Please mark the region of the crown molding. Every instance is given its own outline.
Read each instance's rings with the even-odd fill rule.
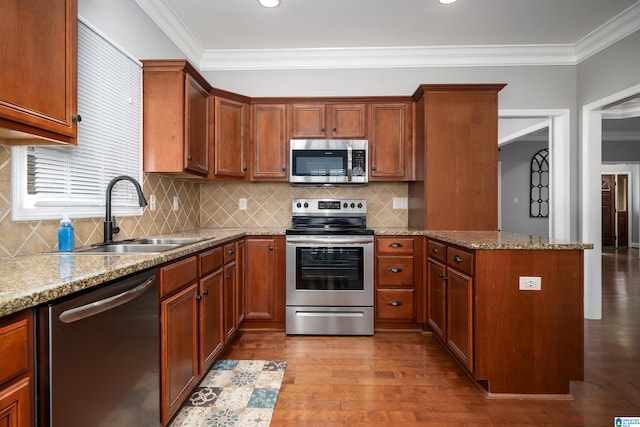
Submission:
[[[628,8],[590,33],[579,41],[575,43],[575,51],[577,59],[577,63],[582,62],[602,50],[640,29],[640,1]]]
[[[212,71],[237,70],[327,69],[364,68],[466,67],[483,66],[571,65],[575,65],[630,34],[640,29],[640,1],[595,30],[575,44],[523,45],[432,46],[401,47],[284,49],[225,49],[205,50],[165,0],[134,0],[142,9],[176,45],[185,55],[187,59],[201,70]]]

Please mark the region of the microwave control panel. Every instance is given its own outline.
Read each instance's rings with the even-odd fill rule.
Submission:
[[[352,156],[352,176],[365,176],[367,168],[366,167],[366,150],[353,150]]]

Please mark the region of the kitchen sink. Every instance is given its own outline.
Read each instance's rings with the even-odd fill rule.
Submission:
[[[131,243],[135,244],[146,245],[171,245],[175,244],[180,245],[185,245],[198,242],[205,239],[194,237],[154,237],[152,238],[141,238],[133,240]]]
[[[126,254],[143,253],[149,254],[162,252],[182,246],[183,245],[175,243],[171,244],[151,244],[130,242],[130,243],[109,244],[103,245],[80,248],[74,251],[73,254],[97,254],[120,253]]]

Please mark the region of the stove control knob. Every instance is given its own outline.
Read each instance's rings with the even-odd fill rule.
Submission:
[[[306,201],[304,204],[304,208],[308,208],[309,206],[309,205]]]
[[[355,208],[355,203],[352,202],[350,206],[352,209]]]
[[[345,202],[343,205],[343,208],[346,208],[344,209],[348,208],[348,203]]]
[[[297,202],[296,206],[298,207],[296,208],[301,208],[302,204],[299,202]]]
[[[362,203],[358,203],[358,205],[357,205],[360,210],[363,206]]]

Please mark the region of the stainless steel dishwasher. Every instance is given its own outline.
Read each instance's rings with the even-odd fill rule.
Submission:
[[[56,301],[38,309],[36,346],[38,362],[37,387],[38,426],[64,427],[149,426],[157,427],[160,423],[159,396],[159,318],[158,270],[153,269],[108,283],[97,288],[61,301]]]

